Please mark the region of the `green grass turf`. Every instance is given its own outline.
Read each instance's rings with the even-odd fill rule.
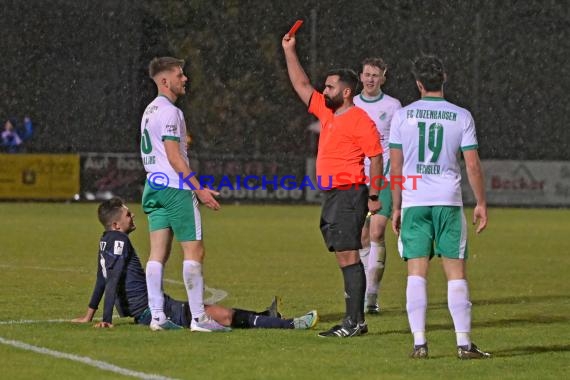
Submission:
[[[0,324],[0,337],[75,355],[85,356],[135,371],[183,379],[425,379],[446,377],[452,379],[553,379],[566,378],[570,370],[570,288],[569,281],[570,211],[553,209],[491,209],[488,229],[479,236],[470,236],[469,278],[473,305],[473,340],[482,348],[495,354],[492,360],[463,362],[455,358],[455,339],[446,304],[446,284],[438,259],[432,262],[429,285],[428,335],[431,360],[414,362],[407,357],[412,344],[405,311],[405,265],[399,258],[393,233],[388,232],[388,258],[381,299],[382,314],[368,317],[370,332],[367,336],[344,340],[316,338],[316,331],[264,330],[236,330],[227,334],[203,334],[178,331],[156,333],[125,320],[115,320],[116,328],[109,330],[94,329],[89,325],[54,323]],[[324,249],[318,228],[319,208],[315,206],[226,206],[219,212],[203,211],[206,247],[205,276],[207,286],[229,292],[221,305],[263,310],[275,294],[283,296],[285,316],[300,315],[311,309],[318,309],[322,319],[316,330],[323,330],[338,322],[343,315],[342,279],[333,256]],[[96,204],[0,203],[0,273],[0,321],[70,319],[85,312],[95,277],[98,238],[102,230],[96,219]],[[79,378],[83,379],[126,378],[93,367],[0,344],[1,377],[8,379]],[[148,254],[147,221],[137,204],[131,204],[139,227],[130,237],[144,263]],[[166,269],[165,278],[181,281],[181,253],[176,246]],[[165,290],[177,298],[186,297],[182,285],[165,283]],[[472,212],[466,209],[469,221]]]

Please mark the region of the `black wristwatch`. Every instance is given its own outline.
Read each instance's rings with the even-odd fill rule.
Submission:
[[[379,198],[378,195],[370,195],[368,196],[369,200],[374,201],[378,201]]]

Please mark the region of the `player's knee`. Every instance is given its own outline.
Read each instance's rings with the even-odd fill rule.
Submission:
[[[234,310],[232,309],[225,309],[225,312],[218,318],[217,322],[225,326],[231,326],[233,318],[234,318]]]
[[[230,323],[231,327],[238,328],[247,328],[251,327],[250,322],[250,318],[251,313],[245,310],[237,309],[233,309],[232,312],[232,317]]]

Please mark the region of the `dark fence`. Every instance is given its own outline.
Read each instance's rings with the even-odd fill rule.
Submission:
[[[35,126],[34,136],[25,143],[27,152],[137,152],[141,111],[154,95],[154,89],[145,72],[148,61],[155,55],[171,54],[186,59],[191,93],[178,103],[185,112],[196,154],[254,156],[286,153],[293,157],[314,155],[314,147],[306,127],[312,120],[290,87],[279,41],[297,17],[306,21],[297,34],[300,58],[315,84],[320,87],[327,69],[343,65],[357,69],[363,57],[381,55],[389,64],[386,92],[409,104],[418,95],[409,72],[411,59],[423,52],[439,54],[445,62],[450,73],[445,95],[451,100],[472,110],[477,122],[482,158],[549,160],[570,160],[570,130],[564,121],[569,105],[566,89],[570,88],[570,8],[565,1],[456,2],[452,1],[310,1],[264,2],[245,0],[239,2],[146,0],[140,1],[2,0],[3,20],[0,24],[2,60],[0,67],[0,118],[31,116]]]

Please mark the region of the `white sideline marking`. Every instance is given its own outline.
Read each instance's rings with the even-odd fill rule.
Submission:
[[[14,320],[0,321],[0,325],[4,325],[23,324],[46,323],[57,323],[70,322],[70,320],[66,319],[50,319],[48,320]]]
[[[71,323],[72,319],[49,319],[47,320],[12,320],[0,321],[0,325],[4,325],[25,324],[49,323]],[[92,319],[94,320],[92,321],[99,321],[103,319],[101,317],[97,317]],[[120,318],[120,316],[115,314],[114,313],[113,318]],[[84,324],[82,323],[73,323],[79,325]]]
[[[205,292],[209,292],[210,296],[204,299],[204,304],[215,304],[226,298],[229,293],[221,289],[217,289],[209,287],[205,284]],[[181,281],[166,278],[162,281],[173,284],[178,284],[184,286],[184,283]]]
[[[171,378],[159,375],[145,373],[131,370],[124,368],[105,362],[97,360],[84,356],[80,356],[63,352],[53,350],[43,347],[34,346],[23,342],[5,339],[0,336],[0,343],[33,352],[46,355],[78,362],[107,371],[116,373],[127,376],[143,379],[170,380],[175,380]]]

